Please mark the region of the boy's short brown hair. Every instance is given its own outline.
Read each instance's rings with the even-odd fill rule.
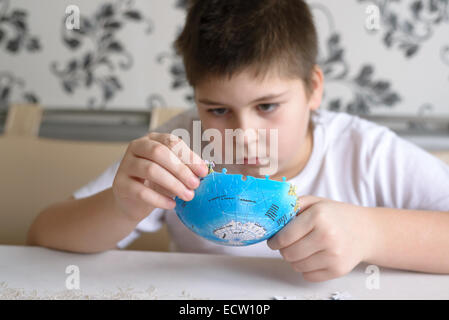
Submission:
[[[175,42],[175,48],[177,52],[183,59],[188,82],[194,87],[209,76],[231,76],[249,67],[254,73],[254,77],[264,76],[275,67],[281,76],[298,77],[304,81],[306,90],[308,94],[312,91],[311,79],[318,52],[318,42],[316,30],[311,12],[307,4],[302,0],[189,0],[188,11],[185,25],[183,30]]]

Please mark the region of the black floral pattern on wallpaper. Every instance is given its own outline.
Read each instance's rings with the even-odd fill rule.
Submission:
[[[173,44],[170,52],[164,52],[158,55],[156,59],[158,64],[162,64],[169,63],[169,72],[172,79],[171,82],[171,89],[176,90],[190,88],[186,94],[184,94],[184,99],[190,106],[194,106],[194,100],[193,91],[188,82],[186,76],[185,70],[182,59],[175,53],[174,44]],[[188,5],[189,0],[176,0],[175,5],[176,9],[186,10]],[[182,26],[178,26],[178,33],[182,32]],[[150,109],[153,105],[149,105]]]
[[[400,95],[393,90],[391,82],[386,80],[374,78],[375,66],[371,63],[365,63],[356,74],[350,77],[350,66],[345,57],[345,49],[341,43],[341,34],[336,31],[333,17],[328,8],[320,4],[311,4],[311,7],[314,12],[318,11],[324,15],[331,31],[326,40],[326,45],[320,49],[320,53],[318,59],[318,63],[322,69],[327,83],[332,83],[337,82],[350,90],[352,97],[347,103],[342,97],[334,98],[328,102],[327,109],[334,111],[342,111],[353,114],[367,114],[371,112],[373,108],[380,107],[393,107],[402,100]]]
[[[16,99],[16,101],[25,102],[33,104],[39,103],[39,99],[35,93],[26,89],[25,81],[11,73],[6,71],[4,72],[0,72],[0,110],[7,110],[9,106],[12,99]]]
[[[33,35],[29,32],[28,20],[28,12],[22,8],[11,7],[10,0],[0,0],[0,50],[5,52],[5,54],[16,55],[24,51],[28,53],[34,53],[41,50],[41,44],[39,38]],[[39,99],[35,93],[26,89],[26,85],[24,80],[9,71],[0,71],[0,110],[7,110],[12,101],[19,102],[38,103]]]
[[[183,10],[187,9],[188,4],[189,0],[177,0],[175,6],[180,9],[185,9]]]
[[[21,50],[25,50],[29,52],[39,51],[41,47],[38,37],[30,35],[27,19],[29,13],[25,10],[17,8],[10,8],[10,0],[0,0],[0,45],[8,52],[12,54],[20,53]]]
[[[144,16],[142,12],[135,8],[133,0],[114,0],[104,2],[88,15],[81,15],[81,28],[77,30],[67,30],[65,26],[65,17],[61,24],[62,44],[71,50],[72,56],[64,61],[53,61],[50,67],[52,74],[57,77],[65,94],[72,95],[79,90],[84,90],[90,93],[87,103],[89,107],[105,108],[125,87],[119,76],[133,66],[133,56],[126,48],[125,41],[119,38],[119,31],[124,29],[128,24],[141,24],[149,35],[153,30],[152,21]],[[325,44],[320,50],[318,62],[325,74],[326,83],[343,85],[349,93],[349,99],[338,92],[331,92],[333,96],[326,100],[325,108],[357,114],[368,114],[375,108],[386,107],[395,107],[401,100],[401,95],[395,90],[391,80],[383,79],[376,74],[375,63],[367,61],[356,71],[346,59],[346,53],[349,48],[344,46],[344,37],[335,25],[332,14],[323,2],[308,1],[312,9],[324,14],[328,23],[330,33],[322,35]],[[388,48],[396,48],[402,52],[405,58],[410,59],[419,54],[420,50],[435,32],[437,27],[449,24],[449,0],[353,0],[363,5],[374,4],[380,8],[383,44]],[[0,0],[0,50],[9,55],[17,55],[23,52],[28,54],[39,52],[42,46],[38,37],[30,33],[29,18],[27,10],[13,7],[10,0]],[[184,67],[181,59],[172,47],[166,52],[160,53],[156,58],[156,63],[167,67],[171,80],[171,88],[175,91],[183,90],[185,102],[193,106],[193,91],[187,82]],[[0,71],[0,109],[7,107],[13,97],[29,102],[39,102],[38,96],[26,88],[26,82],[11,71]],[[167,104],[158,92],[148,96],[146,103],[150,108]],[[438,55],[444,66],[449,66],[449,44],[445,44]],[[173,0],[175,9],[186,10],[189,0]],[[420,112],[431,112],[433,107],[428,103],[419,108]],[[394,6],[404,5],[410,10],[406,13]],[[181,31],[182,25],[177,30]]]
[[[171,53],[165,52],[158,55],[157,60],[158,64],[164,64],[167,60],[170,64],[169,72],[172,79],[171,82],[171,89],[176,90],[190,88],[184,96],[184,100],[190,105],[194,104],[193,90],[191,89],[186,77],[184,65],[182,60],[179,56],[174,53],[174,47]]]
[[[444,24],[449,24],[449,0],[405,0],[403,3],[402,0],[357,0],[361,3],[370,3],[374,4],[379,8],[382,24],[381,29],[385,30],[383,34],[383,43],[388,48],[398,47],[407,59],[411,59],[417,55],[425,42],[430,40],[435,32],[435,28]],[[449,66],[449,43],[441,48],[439,56],[443,64]],[[433,110],[433,105],[426,103],[418,108],[418,115],[422,115]],[[401,14],[394,10],[394,5],[402,5],[406,4],[410,13],[407,17],[402,11]]]
[[[146,106],[147,106],[149,110],[151,110],[156,107],[166,107],[167,105],[166,101],[165,100],[161,94],[152,94],[150,95],[149,95],[146,102]]]
[[[151,20],[147,19],[134,5],[132,1],[119,0],[114,2],[107,2],[101,5],[91,17],[80,16],[80,29],[67,30],[65,26],[65,18],[62,24],[62,37],[64,45],[74,52],[81,52],[66,62],[64,67],[60,67],[58,62],[53,62],[50,69],[60,79],[64,92],[71,95],[80,87],[91,91],[95,87],[100,90],[100,97],[93,95],[87,102],[90,108],[98,107],[103,108],[125,87],[119,77],[121,71],[129,70],[133,64],[132,54],[127,50],[123,42],[118,38],[117,33],[129,22],[146,24],[146,34],[153,32],[153,26]],[[81,51],[85,42],[89,42],[92,48]]]
[[[360,2],[374,4],[379,8],[382,25],[382,30],[385,30],[383,36],[383,42],[386,47],[391,48],[397,46],[404,54],[406,58],[411,58],[417,54],[422,44],[430,39],[435,31],[435,27],[442,24],[449,23],[449,0],[407,0],[404,2],[408,7],[410,13],[407,17],[398,13],[393,9],[394,5],[401,5],[403,0],[357,0]],[[447,54],[447,46],[442,50]]]
[[[162,64],[166,63],[170,63],[169,72],[172,79],[171,82],[171,89],[176,90],[191,88],[184,96],[184,100],[191,106],[195,105],[194,104],[194,100],[193,91],[188,82],[186,76],[185,70],[182,59],[175,53],[174,45],[172,45],[171,52],[163,52],[157,56],[157,63]],[[189,0],[176,0],[175,5],[176,9],[186,10],[188,5]],[[180,33],[183,26],[178,26],[178,33]]]
[[[445,65],[449,66],[449,45],[445,46],[441,49],[441,58],[444,64],[447,64]],[[448,79],[449,81],[449,78]]]

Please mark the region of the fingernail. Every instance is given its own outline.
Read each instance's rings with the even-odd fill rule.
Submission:
[[[192,199],[194,196],[194,192],[191,190],[187,190],[184,192],[184,196],[188,201],[188,199]]]
[[[196,177],[190,177],[189,181],[189,185],[194,188],[196,188],[199,184],[200,182],[198,178]]]

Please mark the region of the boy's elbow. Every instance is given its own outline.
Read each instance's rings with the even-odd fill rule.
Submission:
[[[48,228],[49,225],[51,225],[52,216],[61,210],[59,207],[60,203],[55,203],[50,205],[39,212],[34,219],[32,223],[28,229],[26,236],[25,244],[29,246],[46,246],[50,245],[45,241],[45,236],[50,234]],[[73,196],[65,200],[68,201],[74,200]]]
[[[39,218],[44,214],[45,210],[42,210],[37,216],[32,223],[27,232],[25,244],[28,246],[41,246],[42,244],[39,234],[40,234],[39,229]]]
[[[28,229],[25,244],[29,246],[47,246],[48,244],[45,240],[47,235],[49,235],[48,225],[51,224],[51,217],[54,210],[55,205],[51,205],[39,212]]]
[[[35,237],[34,233],[30,232],[33,231],[30,229],[27,234],[25,244],[27,246],[39,246],[39,242],[38,242],[36,237]]]

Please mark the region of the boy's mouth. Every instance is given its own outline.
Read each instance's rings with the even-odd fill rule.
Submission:
[[[262,159],[255,157],[257,158],[243,158],[243,164],[250,166],[259,166],[266,165],[268,161],[266,160],[268,159]]]
[[[249,158],[244,158],[243,160],[243,164],[248,165],[257,165],[261,164],[259,163],[259,159],[257,158],[253,158],[247,159]]]

